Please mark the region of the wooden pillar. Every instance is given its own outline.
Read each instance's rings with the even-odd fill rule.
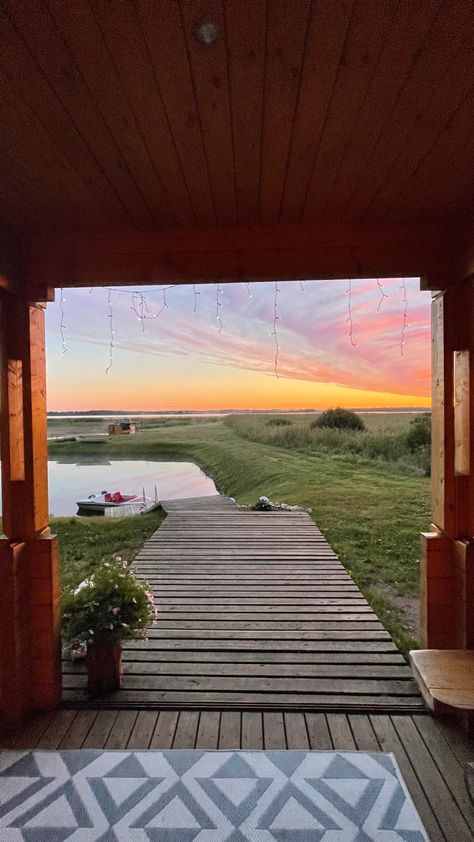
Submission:
[[[49,533],[48,517],[47,430],[44,307],[18,295],[2,292],[0,334],[2,506],[3,534],[0,546],[0,722],[10,723],[20,719],[28,710],[55,707],[61,699],[59,604],[59,583],[57,539]]]
[[[432,308],[432,459],[433,531],[422,536],[422,645],[427,648],[474,648],[474,281],[466,281],[450,288],[434,297]]]

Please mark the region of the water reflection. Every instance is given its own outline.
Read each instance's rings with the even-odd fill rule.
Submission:
[[[104,458],[96,455],[82,458],[80,462],[73,457],[48,462],[49,474],[49,512],[58,516],[77,514],[76,502],[94,493],[119,490],[123,493],[141,493],[144,488],[147,495],[153,498],[157,486],[158,499],[173,499],[197,496],[207,496],[217,493],[214,482],[202,472],[196,464],[188,462],[167,462],[147,460],[108,460],[104,453]]]

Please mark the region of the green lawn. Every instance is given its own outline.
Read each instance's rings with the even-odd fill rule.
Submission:
[[[57,517],[51,519],[51,530],[60,537],[61,577],[63,588],[75,587],[85,578],[89,576],[97,565],[118,555],[129,561],[133,558],[144,542],[159,526],[164,518],[164,514],[160,509],[145,515],[128,518],[106,518],[102,517],[80,518]]]
[[[106,453],[110,458],[159,457],[194,461],[214,479],[219,490],[236,498],[239,503],[248,504],[264,494],[275,500],[311,507],[313,517],[344,564],[379,613],[404,652],[413,642],[389,600],[375,593],[373,588],[381,583],[390,586],[397,595],[415,595],[418,591],[419,559],[419,532],[428,529],[430,521],[430,481],[422,476],[407,475],[380,464],[361,464],[337,455],[302,453],[271,445],[258,443],[239,436],[236,431],[222,421],[181,426],[169,426],[124,439],[118,438],[97,446],[74,443],[50,444],[50,457],[74,461],[78,454]],[[96,533],[86,523],[76,527],[71,519],[59,519],[62,538],[63,569],[67,570],[75,562],[74,553],[82,552],[82,535],[91,529],[90,552],[98,557],[102,538],[107,553],[130,554],[146,536],[147,523],[138,518],[114,523],[99,522]]]

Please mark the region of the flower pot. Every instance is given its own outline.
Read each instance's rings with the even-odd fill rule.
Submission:
[[[86,662],[88,677],[88,691],[91,696],[96,697],[120,690],[122,673],[121,640],[111,640],[106,638],[97,640],[87,646]]]

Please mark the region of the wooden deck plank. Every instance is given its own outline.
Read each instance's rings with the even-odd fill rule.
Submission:
[[[108,710],[95,711],[95,719],[87,735],[82,743],[82,748],[103,748],[106,744],[110,733],[118,715],[117,711]]]
[[[331,750],[333,747],[331,736],[325,714],[321,713],[305,713],[307,731],[311,750]]]
[[[0,737],[0,745],[5,748],[13,747],[17,750],[30,748],[36,746],[57,715],[57,711],[49,711],[32,717],[24,723],[20,730],[12,733],[8,732],[5,736],[6,740]]]
[[[263,749],[264,744],[263,733],[263,720],[261,711],[242,711],[241,739],[241,747],[244,749]]]
[[[159,714],[154,733],[153,733],[150,745],[150,749],[170,749],[173,743],[178,720],[178,711],[172,710],[162,710]]]
[[[63,738],[75,719],[76,713],[74,710],[59,710],[54,717],[40,738],[37,740],[36,747],[42,749],[54,750],[58,748]]]
[[[410,752],[406,750],[403,740],[399,736],[389,716],[376,714],[369,717],[381,750],[394,753],[403,778],[414,801],[431,842],[451,842],[449,837],[445,837],[442,831],[435,811],[437,806],[443,812],[443,805],[432,801],[430,793],[426,793],[410,761]]]
[[[273,750],[286,749],[287,747],[283,712],[264,712],[263,717],[263,724],[264,746],[265,750]]]
[[[358,750],[371,751],[379,751],[379,745],[369,718],[361,714],[350,714],[348,717],[349,723],[356,746]]]
[[[330,732],[333,748],[337,750],[353,750],[357,748],[352,734],[348,718],[345,714],[339,713],[331,713],[327,715],[328,728]]]
[[[199,720],[199,711],[195,710],[180,710],[172,747],[173,749],[190,748],[194,748],[196,740]]]
[[[136,720],[138,712],[134,710],[120,710],[111,728],[105,743],[105,749],[125,749]]]
[[[451,793],[468,824],[473,816],[473,810],[464,781],[464,770],[462,765],[439,729],[434,719],[420,715],[413,717],[413,721],[435,763],[447,784]]]
[[[217,749],[219,743],[220,715],[219,711],[208,710],[200,712],[199,726],[196,741],[196,748],[209,749]]]
[[[286,734],[287,744],[296,749],[300,749],[309,750],[309,741],[305,718],[303,712],[284,712],[284,721]]]
[[[77,713],[73,721],[60,742],[59,747],[61,750],[74,748],[75,745],[79,742],[83,742],[87,735],[95,719],[96,713],[94,710],[82,710]]]
[[[154,732],[158,717],[158,713],[154,711],[145,711],[139,712],[131,732],[129,740],[126,748],[135,750],[142,749],[148,749]]]
[[[414,723],[413,719],[396,715],[392,717],[392,721],[399,736],[402,740],[413,767],[419,779],[423,781],[424,790],[431,803],[439,800],[443,805],[443,811],[438,814],[438,820],[447,839],[454,839],[458,842],[472,842],[472,832],[463,816],[460,812],[446,782],[441,774]]]
[[[241,744],[241,711],[223,711],[221,714],[219,741],[218,745],[219,749],[232,749],[239,748]]]

